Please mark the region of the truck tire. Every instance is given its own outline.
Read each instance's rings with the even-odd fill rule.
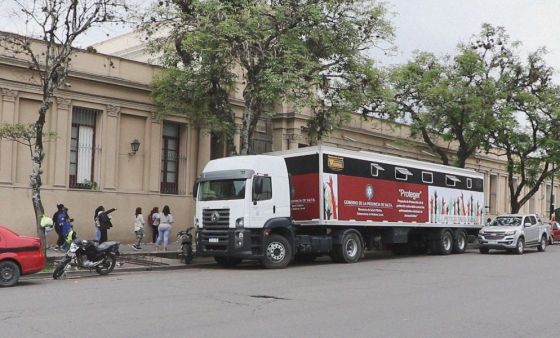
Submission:
[[[540,252],[544,252],[546,250],[547,242],[547,238],[546,234],[543,234],[541,238],[540,244],[537,247],[538,251]]]
[[[341,263],[356,263],[361,258],[363,250],[362,243],[360,237],[354,232],[347,232],[342,239],[341,244],[333,246],[331,256],[334,262]]]
[[[453,246],[453,237],[451,231],[448,229],[443,229],[439,231],[439,232],[436,238],[432,240],[431,245],[431,250],[432,254],[448,255],[452,252]]]
[[[219,256],[215,256],[214,259],[218,265],[222,266],[223,267],[234,267],[238,265],[242,262],[242,259],[229,257]]]
[[[467,245],[467,236],[464,230],[457,230],[455,236],[453,243],[453,253],[460,254],[464,253],[466,249]]]
[[[482,254],[488,254],[489,252],[489,248],[483,247],[479,247],[479,252]]]
[[[516,247],[514,250],[514,253],[520,255],[522,255],[524,252],[524,239],[523,237],[519,237],[517,242]]]
[[[265,268],[272,269],[284,268],[288,265],[292,258],[292,251],[291,247],[289,243],[285,237],[277,234],[272,234],[265,239],[264,252],[264,256],[262,262]]]

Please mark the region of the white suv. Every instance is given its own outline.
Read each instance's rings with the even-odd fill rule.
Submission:
[[[549,240],[547,229],[536,214],[512,214],[510,215],[504,215],[496,217],[490,224],[485,226],[479,231],[478,238],[480,253],[487,254],[490,249],[507,250],[522,255],[526,247],[536,247],[540,251],[544,251]]]

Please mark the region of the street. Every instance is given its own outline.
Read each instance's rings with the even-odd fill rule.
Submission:
[[[554,245],[542,253],[530,248],[521,256],[494,251],[489,255],[482,255],[473,249],[462,255],[438,256],[368,257],[356,264],[335,264],[326,259],[314,263],[293,265],[283,270],[266,270],[257,265],[245,264],[235,269],[225,269],[213,264],[172,271],[117,273],[102,277],[92,275],[56,281],[51,279],[25,279],[18,286],[1,290],[0,337],[290,337],[552,337],[558,330],[555,320],[560,313],[558,297],[560,246]]]

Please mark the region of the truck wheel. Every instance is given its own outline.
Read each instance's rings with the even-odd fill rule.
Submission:
[[[332,257],[334,262],[341,263],[355,263],[361,258],[363,249],[360,237],[354,232],[349,232],[344,235],[342,239],[341,244],[333,246]]]
[[[483,247],[479,247],[479,252],[482,254],[488,254],[489,252],[489,248]]]
[[[214,259],[217,263],[219,265],[223,267],[234,267],[241,263],[242,261],[242,259],[236,258],[219,256],[215,256]]]
[[[292,250],[289,243],[286,238],[280,235],[276,234],[272,234],[266,238],[264,249],[265,247],[264,257],[262,260],[262,264],[267,268],[272,269],[279,268],[283,268],[288,265],[292,258]]]
[[[13,286],[18,282],[20,276],[20,272],[19,268],[17,264],[11,261],[2,261],[0,264],[0,286],[4,287],[8,287]]]
[[[467,245],[467,236],[464,230],[458,230],[456,233],[453,243],[453,253],[460,254],[464,253],[466,249]]]
[[[517,242],[515,250],[514,248],[514,253],[520,255],[524,253],[524,238],[520,236]]]
[[[433,240],[431,247],[432,254],[448,255],[452,252],[453,246],[453,237],[451,232],[447,229],[442,229],[439,233],[436,239]]]
[[[546,236],[544,233],[541,238],[540,244],[537,247],[538,251],[543,252],[546,250],[547,240]]]

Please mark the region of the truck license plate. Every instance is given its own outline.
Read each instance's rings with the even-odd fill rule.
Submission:
[[[209,242],[212,243],[218,243],[219,241],[219,239],[217,238],[209,238]]]

